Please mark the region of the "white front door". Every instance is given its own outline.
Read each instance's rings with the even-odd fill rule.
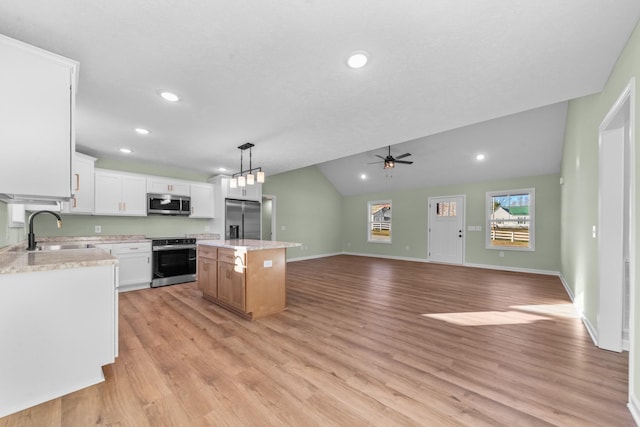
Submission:
[[[428,246],[428,261],[463,265],[464,245],[464,196],[448,196],[446,197],[433,197],[428,200],[429,207]]]

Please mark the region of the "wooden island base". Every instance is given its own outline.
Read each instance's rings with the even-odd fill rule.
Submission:
[[[298,246],[300,244],[281,242],[244,240],[225,241],[198,241],[198,252],[197,284],[205,299],[249,319],[255,319],[278,313],[286,309],[286,247]]]

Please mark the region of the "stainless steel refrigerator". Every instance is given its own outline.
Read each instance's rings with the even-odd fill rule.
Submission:
[[[231,199],[226,199],[225,218],[225,237],[227,240],[232,239],[252,239],[261,240],[261,213],[260,202]]]

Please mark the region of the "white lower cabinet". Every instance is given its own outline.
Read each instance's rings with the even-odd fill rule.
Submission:
[[[104,381],[103,366],[114,362],[117,352],[118,329],[117,324],[117,297],[114,265],[100,265],[87,267],[9,274],[0,274],[0,336],[3,340],[0,355],[0,418],[38,404]]]
[[[96,246],[107,251],[118,259],[119,281],[119,291],[124,292],[134,290],[149,288],[152,278],[151,259],[152,253],[151,246],[151,242],[141,242],[137,243],[120,243],[98,244]]]

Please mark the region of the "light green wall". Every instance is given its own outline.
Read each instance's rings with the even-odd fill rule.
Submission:
[[[163,216],[131,217],[109,216],[75,215],[62,215],[63,227],[58,229],[54,218],[46,215],[38,215],[34,222],[34,231],[37,236],[89,236],[112,235],[144,235],[148,237],[178,237],[186,234],[203,233],[210,220],[202,219],[192,219],[183,217]],[[100,225],[103,230],[99,234],[94,232],[95,225]],[[25,235],[21,240],[27,239]]]
[[[24,228],[13,228],[9,227],[9,221],[8,206],[5,202],[0,202],[0,230],[2,230],[0,237],[0,247],[11,245],[21,241],[25,239],[25,233]]]
[[[633,77],[637,79],[640,72],[640,25],[637,25],[601,93],[574,100],[569,103],[562,167],[564,182],[561,195],[562,205],[561,271],[568,285],[572,289],[577,303],[590,323],[595,327],[597,323],[598,293],[597,280],[597,240],[591,237],[592,226],[597,224],[598,194],[598,128],[618,97]],[[633,207],[638,225],[638,217],[640,197],[640,174],[637,169],[640,164],[640,99],[636,91],[635,104],[635,137],[632,142],[635,150],[635,192],[636,206]],[[640,370],[636,369],[631,382],[631,390],[638,390],[640,386]],[[640,326],[640,316],[636,315],[632,330],[638,331]],[[640,348],[640,334],[636,333],[632,348]],[[640,292],[635,292],[635,307],[640,307]],[[636,249],[635,266],[640,265],[640,250]],[[630,285],[639,290],[640,274],[637,274],[635,283]],[[640,242],[640,226],[637,226],[635,238],[636,242]],[[636,366],[640,360],[637,351],[634,356]],[[640,85],[640,81],[636,80],[636,86]],[[631,398],[637,402],[635,394]]]
[[[345,197],[343,208],[344,223],[342,245],[346,252],[425,260],[427,256],[427,225],[428,215],[427,202],[429,197],[462,195],[466,195],[466,222],[465,226],[466,240],[465,263],[507,267],[512,268],[551,271],[559,271],[560,245],[560,195],[559,174],[497,181],[441,187],[435,187],[412,190]],[[486,192],[535,187],[536,251],[505,251],[505,257],[499,257],[499,251],[485,248],[485,205]],[[392,244],[367,243],[367,202],[377,200],[391,200],[393,213],[392,232]],[[482,225],[482,231],[467,231],[469,225]]]
[[[304,168],[268,177],[263,187],[263,194],[276,196],[275,206],[276,226],[275,232],[277,241],[288,241],[301,243],[304,247],[288,249],[287,254],[288,258],[302,258],[342,252],[341,242],[342,222],[342,197],[335,188],[315,166]]]

